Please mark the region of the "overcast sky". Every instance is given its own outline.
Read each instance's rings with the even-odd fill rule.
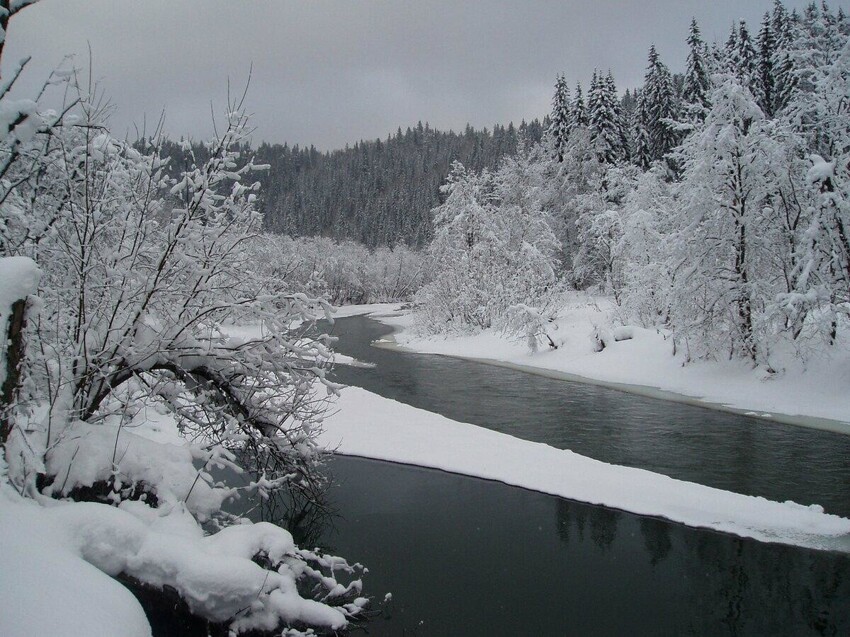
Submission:
[[[653,43],[673,71],[683,70],[688,23],[696,16],[707,40],[724,40],[734,19],[746,19],[754,32],[761,15],[773,5],[771,0],[496,0],[480,2],[413,0],[43,0],[21,12],[10,24],[4,67],[27,54],[35,56],[26,79],[31,87],[68,53],[76,54],[76,65],[87,66],[91,46],[94,74],[117,108],[112,118],[114,134],[133,133],[132,124],[155,120],[164,109],[169,134],[208,137],[211,101],[219,114],[225,106],[228,76],[233,86],[242,85],[254,63],[248,103],[256,127],[255,140],[306,144],[329,150],[363,138],[374,138],[423,120],[440,129],[460,129],[468,122],[477,127],[539,117],[548,112],[556,73],[564,72],[572,88],[579,79],[586,86],[594,68],[611,69],[620,90],[641,84],[649,45]],[[850,11],[850,0],[830,4]],[[786,7],[803,7],[805,2],[788,0]]]

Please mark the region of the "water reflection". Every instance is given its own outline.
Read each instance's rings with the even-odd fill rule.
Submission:
[[[340,514],[330,501],[326,490],[319,499],[308,499],[281,489],[266,499],[255,499],[256,506],[248,515],[252,520],[272,522],[286,529],[291,533],[296,544],[301,547],[308,548],[319,546],[323,537],[327,537],[334,528],[334,521]],[[322,546],[326,552],[334,553],[334,546]]]
[[[672,547],[672,543],[670,537],[670,524],[661,520],[652,518],[642,517],[639,521],[641,534],[643,538],[645,549],[650,558],[650,565],[655,566],[663,561],[671,551]]]
[[[566,382],[507,369],[438,356],[409,354],[369,346],[371,342],[388,334],[391,329],[363,316],[337,320],[333,330],[340,337],[337,348],[343,353],[377,365],[372,369],[337,366],[336,380],[366,388],[370,391],[465,422],[470,422],[525,439],[542,442],[611,463],[644,468],[678,478],[741,493],[766,497],[774,500],[823,505],[828,512],[850,517],[850,436],[792,426],[697,407],[633,395],[593,385]],[[470,388],[474,388],[474,399],[470,400]]]
[[[321,541],[334,527],[334,521],[338,516],[332,497],[333,481],[328,476],[324,482],[317,481],[314,488],[308,491],[284,488],[266,492],[267,497],[261,497],[254,488],[247,489],[238,497],[225,501],[223,509],[227,515],[247,518],[255,522],[271,522],[288,530],[298,546],[312,548],[320,545]],[[238,473],[228,468],[209,468],[214,481],[221,482],[240,489],[264,477],[264,462],[257,463],[252,455],[241,459],[242,472]],[[333,546],[324,545],[323,549],[333,554]],[[328,467],[321,467],[324,473]]]
[[[651,581],[671,582],[677,589],[661,588],[657,596],[668,598],[671,604],[689,609],[682,627],[685,634],[771,635],[794,634],[845,635],[850,628],[850,559],[843,555],[812,552],[784,546],[773,546],[718,533],[696,530],[663,521],[562,500],[555,504],[556,533],[563,545],[579,549],[589,541],[598,553],[626,551],[640,554],[641,561],[649,565],[653,574]],[[642,551],[619,537],[619,529],[628,534],[636,522],[642,541]],[[591,529],[585,540],[585,528]]]
[[[436,471],[355,458],[335,457],[328,465],[335,478],[321,515],[304,517],[316,523],[309,536],[316,544],[369,567],[365,588],[377,601],[387,592],[393,592],[392,610],[367,624],[369,635],[729,635],[850,635],[850,556],[770,545],[553,497],[500,484]]]

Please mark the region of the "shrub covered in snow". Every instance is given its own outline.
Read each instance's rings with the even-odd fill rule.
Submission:
[[[526,337],[528,330],[528,312],[516,312],[517,307],[533,307],[536,314],[545,315],[554,305],[558,290],[558,243],[547,215],[541,207],[539,164],[535,160],[541,149],[537,146],[533,151],[523,152],[516,158],[507,159],[496,174],[468,172],[462,165],[456,163],[443,190],[446,195],[446,202],[435,210],[435,237],[428,250],[434,277],[416,295],[419,322],[424,331],[431,333],[478,330],[494,327]]]
[[[316,319],[327,316],[328,303],[290,288],[275,287],[256,272],[248,246],[260,237],[253,172],[262,168],[238,152],[249,132],[242,104],[230,104],[221,133],[207,145],[207,159],[193,163],[175,179],[168,177],[154,138],[142,151],[110,135],[101,111],[70,74],[64,117],[41,115],[35,104],[9,104],[7,93],[0,94],[0,114],[18,113],[0,132],[0,255],[4,272],[17,263],[38,264],[38,303],[29,313],[22,390],[2,409],[12,417],[12,431],[3,448],[0,507],[0,527],[24,549],[14,568],[31,568],[39,560],[26,536],[40,537],[82,580],[100,574],[129,578],[153,589],[175,589],[192,613],[234,631],[341,630],[365,605],[357,568],[340,559],[297,548],[289,532],[267,524],[251,524],[223,512],[222,505],[238,491],[213,479],[213,469],[253,473],[240,489],[260,498],[284,488],[298,501],[317,501],[324,486],[316,438],[329,397],[337,389],[324,375],[332,360],[331,339],[315,330]],[[83,622],[84,609],[70,614],[63,634],[105,634],[116,627]],[[152,441],[151,419],[172,430],[170,441]],[[3,281],[2,298],[35,292]],[[32,627],[4,626],[1,632],[38,633]],[[259,326],[256,330],[234,329],[240,323]],[[101,578],[97,587],[121,586]],[[23,597],[41,592],[21,588]]]

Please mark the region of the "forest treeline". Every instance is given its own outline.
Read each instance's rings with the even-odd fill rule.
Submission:
[[[458,161],[475,170],[495,167],[503,157],[515,154],[519,136],[536,143],[541,140],[548,121],[533,120],[519,125],[496,125],[491,129],[476,129],[469,125],[462,133],[439,131],[422,122],[382,139],[361,141],[340,150],[321,152],[312,146],[307,147],[262,143],[252,151],[247,145],[242,152],[253,154],[257,163],[269,165],[267,170],[256,175],[261,185],[258,208],[264,217],[264,228],[269,232],[294,236],[321,236],[337,240],[353,240],[372,248],[402,243],[420,248],[429,241],[432,233],[431,210],[440,203],[439,190],[449,173],[451,164]],[[189,151],[196,157],[203,157],[203,145],[170,141],[162,145],[163,156],[170,157],[175,171],[190,168]]]

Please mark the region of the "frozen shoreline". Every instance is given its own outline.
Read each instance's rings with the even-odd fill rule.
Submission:
[[[531,442],[466,423],[459,422],[382,397],[357,387],[346,387],[341,393],[337,413],[327,418],[319,441],[322,446],[342,454],[432,468],[495,481],[569,499],[663,519],[693,527],[705,528],[759,540],[827,550],[850,552],[850,520],[826,513],[817,505],[805,506],[789,502],[781,503],[678,480],[645,470],[609,464],[543,444]]]
[[[507,340],[491,333],[466,336],[421,338],[411,332],[411,315],[400,310],[399,304],[375,304],[367,306],[350,306],[343,308],[338,317],[366,315],[393,328],[394,333],[373,345],[415,353],[437,354],[505,367],[557,379],[598,385],[629,393],[755,417],[760,419],[850,435],[850,359],[833,361],[809,371],[792,370],[785,374],[772,377],[737,362],[695,362],[683,367],[680,360],[671,355],[663,339],[649,330],[635,328],[636,338],[614,343],[602,352],[594,352],[588,333],[599,316],[583,307],[572,316],[561,320],[559,335],[564,342],[559,350],[530,353],[524,344]]]

